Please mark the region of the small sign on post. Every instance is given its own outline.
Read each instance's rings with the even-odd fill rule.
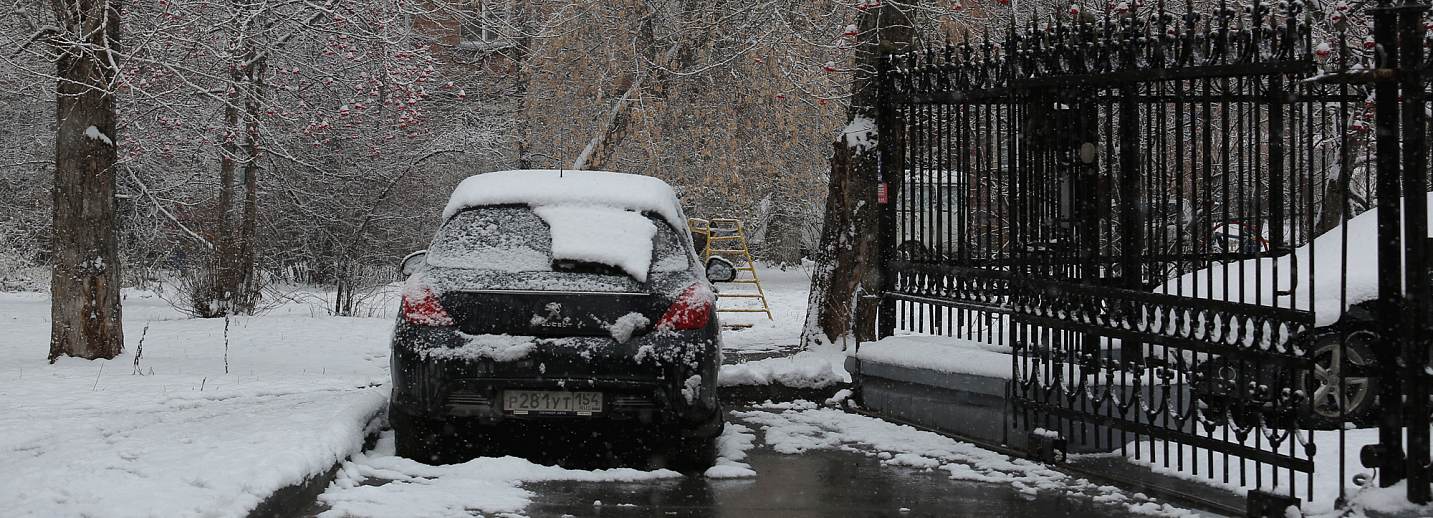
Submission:
[[[878,184],[878,189],[877,194],[878,200],[878,204],[888,204],[888,192],[887,183],[882,182]]]

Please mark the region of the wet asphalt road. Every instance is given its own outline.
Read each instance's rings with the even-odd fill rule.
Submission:
[[[1090,495],[1064,490],[1041,490],[1035,495],[1025,494],[1008,484],[952,480],[944,470],[927,470],[882,464],[877,458],[859,452],[839,450],[812,450],[797,455],[779,454],[759,439],[744,460],[758,473],[755,478],[713,479],[695,476],[640,482],[542,482],[522,485],[535,494],[529,507],[516,514],[535,518],[580,517],[975,517],[1026,517],[1049,518],[1072,517],[1149,517],[1132,512],[1126,505],[1095,502]],[[300,512],[300,516],[315,516],[326,508],[316,501]]]
[[[1036,496],[1025,495],[1008,485],[950,480],[942,471],[924,471],[906,467],[882,465],[877,459],[852,451],[809,451],[799,455],[783,455],[759,445],[748,452],[747,461],[759,475],[753,479],[715,480],[696,477],[636,483],[550,482],[524,485],[538,495],[522,514],[535,518],[578,517],[939,517],[1148,517],[1128,511],[1125,506],[1097,503],[1087,496],[1045,491]]]

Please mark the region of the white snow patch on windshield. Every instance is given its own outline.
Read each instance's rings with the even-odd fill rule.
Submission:
[[[494,335],[470,335],[460,332],[456,333],[468,341],[461,347],[455,348],[439,347],[421,350],[420,355],[425,359],[454,359],[473,360],[489,358],[498,361],[506,362],[523,358],[536,348],[535,338],[528,336]]]
[[[645,282],[651,263],[653,240],[657,230],[653,222],[640,214],[610,207],[557,205],[536,207],[532,210],[551,227],[553,260],[571,260],[617,266],[640,282]]]
[[[631,312],[621,317],[611,324],[606,327],[612,336],[619,344],[627,342],[637,330],[644,329],[650,324],[650,320],[643,314],[636,312]]]

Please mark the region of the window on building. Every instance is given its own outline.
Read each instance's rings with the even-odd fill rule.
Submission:
[[[488,48],[506,46],[510,43],[510,32],[512,24],[512,10],[509,0],[464,0],[464,10],[466,17],[460,28],[460,46]]]

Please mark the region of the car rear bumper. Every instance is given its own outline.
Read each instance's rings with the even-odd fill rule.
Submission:
[[[716,391],[718,342],[708,330],[662,332],[636,337],[621,345],[608,338],[584,338],[577,340],[582,346],[553,346],[552,339],[533,338],[533,347],[520,357],[501,361],[482,355],[458,356],[432,353],[434,349],[461,350],[470,339],[450,327],[416,326],[400,320],[395,329],[391,361],[393,382],[392,405],[395,410],[422,417],[470,417],[487,424],[512,419],[578,419],[627,420],[678,427],[696,432],[705,423],[720,422]],[[586,415],[524,415],[506,411],[501,403],[504,389],[603,393],[602,411]]]

